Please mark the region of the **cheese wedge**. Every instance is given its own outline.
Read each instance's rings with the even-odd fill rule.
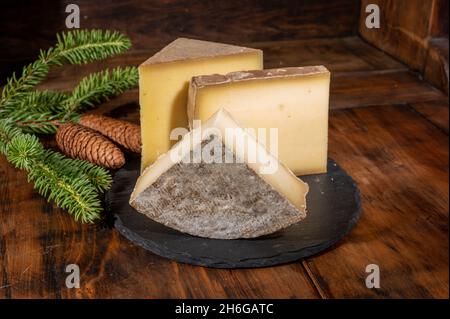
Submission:
[[[281,162],[288,166],[296,175],[300,175],[326,172],[327,160],[329,95],[330,73],[324,66],[311,66],[309,67],[298,67],[264,70],[233,72],[226,75],[210,75],[193,77],[190,84],[188,103],[188,117],[191,124],[195,119],[205,121],[221,107],[226,108],[235,119],[244,127],[254,129],[255,135],[258,128],[265,128],[267,133],[269,128],[278,128],[278,142],[277,155]],[[269,151],[273,148],[267,135],[257,136],[259,142],[266,146]]]
[[[222,239],[251,238],[272,233],[302,220],[306,215],[306,195],[308,191],[308,185],[299,179],[273,156],[246,131],[239,126],[224,109],[220,109],[207,121],[187,134],[173,147],[153,164],[145,169],[138,179],[130,199],[130,205],[141,213],[154,220],[174,229],[197,236]],[[250,155],[256,150],[257,157]]]
[[[183,38],[178,38],[139,66],[139,86],[142,144],[142,169],[155,161],[158,156],[168,151],[174,143],[168,138],[171,130],[178,127],[188,127],[186,107],[189,82],[192,76],[205,74],[220,73],[227,73],[232,71],[256,69],[262,69],[263,62],[262,57],[262,51],[248,48],[224,44]]]

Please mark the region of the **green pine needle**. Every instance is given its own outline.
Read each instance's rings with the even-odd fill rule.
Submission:
[[[57,35],[57,43],[55,47],[45,52],[41,52],[41,59],[49,62],[53,64],[62,64],[66,63],[75,64],[84,64],[95,60],[104,59],[124,52],[131,47],[131,41],[127,37],[120,33],[100,30],[77,30],[73,31],[65,32]]]
[[[95,187],[91,184],[89,180],[83,176],[81,177],[68,177],[63,175],[59,175],[50,165],[46,165],[44,161],[39,161],[34,164],[33,169],[29,171],[28,180],[33,183],[38,193],[45,197],[50,201],[54,201],[58,206],[66,210],[73,215],[76,221],[91,223],[98,219],[102,210],[102,206]]]
[[[28,170],[32,168],[34,163],[41,157],[44,151],[42,145],[37,137],[33,135],[25,134],[21,134],[13,137],[7,146],[6,151],[6,156],[9,162],[15,166],[16,168]]]
[[[6,155],[7,147],[8,145],[14,137],[22,133],[20,129],[10,120],[9,119],[5,119],[1,120],[0,118],[0,153],[4,155]]]
[[[24,67],[20,78],[14,74],[7,80],[0,97],[0,153],[6,156],[7,160],[16,167],[27,171],[29,181],[34,183],[35,189],[49,200],[53,200],[57,205],[72,214],[77,221],[92,222],[100,217],[102,206],[98,195],[110,187],[112,180],[108,171],[100,167],[85,161],[67,158],[62,154],[49,150],[45,150],[37,137],[28,133],[39,133],[50,134],[55,133],[59,124],[68,121],[76,122],[82,111],[119,94],[128,89],[137,86],[138,80],[137,68],[133,67],[112,69],[92,74],[81,81],[71,94],[48,91],[34,91],[34,87],[46,78],[50,66],[66,64],[81,64],[123,53],[131,47],[131,42],[127,37],[117,32],[97,30],[76,30],[58,34],[56,46],[41,51],[38,60]]]
[[[136,67],[128,67],[122,68],[118,67],[110,71],[106,70],[97,73],[93,73],[82,79],[77,87],[72,92],[71,96],[66,101],[64,105],[68,116],[75,112],[79,113],[90,107],[92,107],[96,104],[109,100],[110,98],[118,95],[129,89],[136,87],[138,83],[138,71]]]
[[[8,101],[3,108],[0,108],[0,117],[6,117],[13,121],[19,126],[23,128],[24,132],[30,133],[51,134],[56,133],[57,125],[63,116],[62,113],[63,112],[62,105],[63,101],[67,99],[67,95],[65,93],[50,91],[32,91],[19,94],[14,98]]]
[[[84,64],[95,60],[104,59],[124,52],[131,47],[131,40],[119,32],[113,32],[93,29],[95,30],[76,30],[57,34],[57,43],[54,47],[40,53],[39,59],[23,68],[22,75],[18,78],[15,73],[8,79],[1,96],[0,103],[0,107],[17,94],[31,90],[45,78],[51,65],[61,65],[66,63],[75,64]]]
[[[55,169],[55,170],[68,177],[74,177],[78,176],[82,174],[91,182],[98,191],[103,191],[107,190],[111,186],[112,180],[111,176],[108,171],[100,167],[89,162],[83,160],[73,159],[68,158],[61,154],[53,151],[47,150],[44,155],[45,161]]]
[[[12,97],[17,95],[17,94],[25,92],[31,89],[38,84],[45,78],[48,73],[49,68],[48,65],[40,60],[37,60],[23,68],[22,74],[18,79],[15,73],[8,79],[6,84],[3,89],[0,101],[0,106],[1,106]]]
[[[0,150],[6,156],[7,160],[17,168],[24,169],[28,172],[28,181],[33,182],[36,190],[50,201],[54,201],[58,206],[66,210],[74,216],[75,220],[83,222],[92,222],[99,218],[102,208],[98,193],[109,188],[112,180],[108,172],[102,168],[87,162],[65,158],[62,154],[44,149],[38,138],[34,135],[22,133],[18,127],[9,120],[0,120]]]
[[[18,94],[12,99],[8,101],[0,111],[0,115],[5,114],[9,114],[15,111],[20,110],[28,111],[58,113],[62,111],[61,103],[68,97],[66,93],[61,92],[45,90],[46,91],[31,91]]]

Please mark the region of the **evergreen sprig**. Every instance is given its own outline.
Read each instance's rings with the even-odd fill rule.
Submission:
[[[110,187],[112,180],[108,171],[98,166],[82,160],[72,159],[52,150],[45,150],[37,137],[28,133],[55,133],[59,124],[66,121],[76,121],[82,111],[137,85],[138,77],[136,68],[132,67],[107,70],[92,74],[83,79],[71,93],[48,91],[34,91],[34,87],[45,78],[51,66],[66,64],[82,64],[120,54],[130,48],[131,44],[130,40],[120,33],[100,30],[77,30],[58,34],[56,46],[41,51],[38,60],[24,67],[20,76],[14,74],[7,80],[0,97],[0,151],[13,166],[28,171],[28,181],[33,182],[36,190],[50,201],[52,200],[60,207],[67,210],[77,221],[92,222],[99,218],[102,208],[98,193],[106,190]]]
[[[75,64],[84,64],[96,60],[103,59],[118,54],[123,53],[131,47],[131,41],[121,33],[101,30],[74,30],[76,31],[64,32],[57,35],[57,44],[46,52],[41,52],[40,60],[48,61],[52,64],[62,64],[66,63]]]
[[[49,91],[32,91],[19,94],[14,98],[9,100],[0,111],[0,117],[6,117],[13,121],[22,128],[25,132],[47,134],[56,133],[57,125],[62,117],[63,110],[62,105],[63,101],[68,98],[67,94],[61,92]]]
[[[102,59],[118,54],[123,53],[131,47],[131,41],[125,36],[118,32],[114,32],[94,29],[95,30],[78,30],[66,32],[57,35],[57,44],[45,51],[41,50],[38,60],[24,67],[21,76],[17,77],[15,73],[11,76],[3,90],[0,102],[0,106],[18,93],[25,92],[33,88],[43,80],[48,73],[49,67],[53,65],[61,65],[66,63],[75,64],[83,64],[91,62],[95,60]]]
[[[76,177],[82,174],[89,180],[98,191],[103,191],[108,190],[112,182],[112,179],[110,174],[104,169],[96,165],[86,161],[82,160],[75,159],[71,159],[66,157],[60,153],[49,150],[46,150],[43,155],[43,157],[47,163],[55,169],[55,170],[68,177]]]
[[[105,169],[84,161],[66,158],[61,154],[50,150],[46,150],[35,135],[23,133],[8,120],[0,120],[0,149],[10,163],[17,168],[26,170],[28,174],[28,180],[34,183],[35,189],[49,200],[54,200],[57,205],[72,214],[77,221],[92,222],[99,218],[102,209],[101,202],[98,196],[98,192],[108,189],[111,183],[111,177]]]
[[[15,73],[8,79],[6,84],[3,89],[0,101],[0,106],[4,105],[9,99],[16,95],[27,91],[31,89],[38,84],[45,78],[48,73],[49,68],[48,64],[39,59],[23,68],[21,76],[17,77]]]
[[[72,92],[70,96],[63,104],[66,114],[66,118],[71,116],[75,112],[79,113],[100,103],[108,100],[112,97],[116,96],[131,88],[136,87],[138,80],[138,72],[136,67],[127,67],[123,68],[119,67],[111,71],[105,70],[97,73],[93,73],[82,79],[78,85]]]
[[[6,148],[13,138],[13,137],[22,133],[20,129],[14,125],[14,123],[8,119],[0,119],[0,152],[2,155],[6,155]]]

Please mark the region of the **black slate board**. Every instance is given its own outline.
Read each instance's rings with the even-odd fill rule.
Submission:
[[[156,254],[179,262],[217,268],[240,268],[272,266],[293,261],[316,254],[335,244],[347,234],[355,224],[360,214],[360,197],[358,188],[350,176],[331,159],[328,160],[328,173],[315,175],[303,176],[302,179],[309,184],[310,190],[307,196],[307,217],[302,221],[274,234],[253,239],[225,240],[200,238],[179,232],[156,222],[137,212],[127,203],[139,174],[140,163],[138,159],[132,159],[122,168],[116,172],[112,186],[106,195],[106,203],[107,211],[115,216],[114,224],[120,233],[135,243]]]

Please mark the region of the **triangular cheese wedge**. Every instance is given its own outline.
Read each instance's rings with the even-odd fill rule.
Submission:
[[[263,58],[261,50],[254,49],[213,42],[203,41],[193,39],[179,38],[169,44],[139,66],[139,85],[140,117],[142,141],[141,164],[141,171],[156,160],[159,156],[167,152],[175,144],[169,138],[170,132],[175,128],[188,126],[186,107],[189,83],[192,77],[197,75],[219,73],[219,74],[242,70],[263,69]]]
[[[161,63],[174,62],[178,62],[188,60],[207,59],[222,56],[226,56],[250,53],[255,53],[261,56],[261,50],[250,48],[227,44],[207,41],[185,38],[178,38],[151,57],[144,62],[141,66],[150,65]]]
[[[225,239],[248,238],[269,234],[289,226],[306,217],[306,195],[308,191],[308,185],[299,179],[273,156],[261,145],[257,143],[254,137],[238,125],[225,110],[220,109],[207,121],[187,134],[165,154],[158,158],[154,164],[146,168],[138,180],[130,199],[130,205],[153,220],[185,233],[203,237]]]

